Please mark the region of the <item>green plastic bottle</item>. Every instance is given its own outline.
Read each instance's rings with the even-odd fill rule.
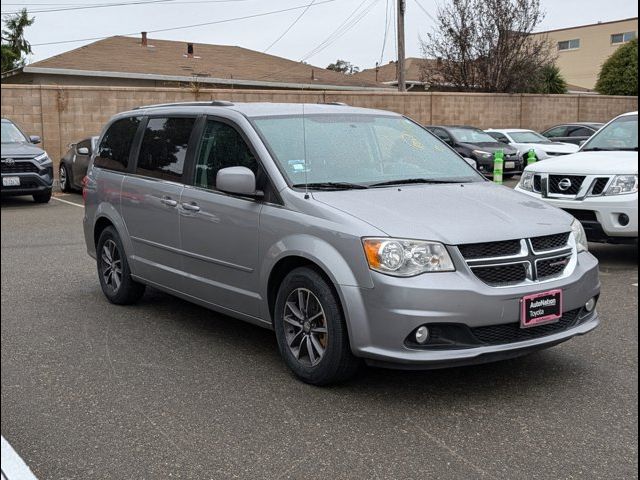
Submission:
[[[494,160],[493,179],[494,183],[501,185],[503,184],[504,157],[504,151],[500,149],[494,153]]]
[[[528,152],[527,157],[527,165],[531,165],[535,163],[536,163],[537,159],[536,154],[534,149],[530,149]]]

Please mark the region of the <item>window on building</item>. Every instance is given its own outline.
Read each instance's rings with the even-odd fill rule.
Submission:
[[[616,44],[625,43],[632,40],[636,38],[636,32],[623,32],[625,33],[621,33],[613,34],[611,36],[611,42],[612,44]]]
[[[572,39],[570,40],[562,41],[558,42],[558,50],[571,50],[580,48],[580,39]]]

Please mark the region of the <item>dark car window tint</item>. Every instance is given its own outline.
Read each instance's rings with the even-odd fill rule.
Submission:
[[[140,117],[129,117],[115,122],[111,125],[103,137],[98,149],[98,153],[94,162],[95,166],[102,168],[119,171],[123,171],[127,169],[130,151],[137,130],[140,123]]]
[[[196,166],[195,179],[195,185],[204,188],[215,189],[217,171],[223,168],[238,166],[243,166],[248,168],[258,175],[258,162],[239,133],[231,126],[217,121],[209,120],[206,125],[201,144]]]
[[[432,130],[432,134],[433,133],[439,138],[445,142],[450,143],[451,139],[447,132],[441,129],[436,128]]]
[[[594,132],[594,131],[586,127],[574,127],[569,129],[568,136],[573,137],[587,137],[591,136]]]
[[[545,137],[552,138],[565,136],[566,128],[567,127],[556,127],[548,130],[543,134]]]
[[[140,175],[169,180],[181,180],[190,136],[195,122],[195,118],[175,117],[177,118],[150,118],[145,129],[137,164],[136,173]]]

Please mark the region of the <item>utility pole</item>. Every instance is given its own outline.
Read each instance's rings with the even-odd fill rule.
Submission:
[[[397,15],[397,30],[398,40],[397,38],[398,54],[397,70],[398,88],[398,92],[406,92],[405,65],[405,20],[406,0],[398,0]]]

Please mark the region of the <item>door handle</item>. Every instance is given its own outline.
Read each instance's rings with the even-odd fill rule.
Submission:
[[[189,212],[196,213],[200,211],[200,207],[197,204],[193,203],[182,203],[181,206],[185,211]]]
[[[179,204],[178,203],[177,201],[165,196],[160,199],[161,203],[167,206],[171,207],[175,207]]]

